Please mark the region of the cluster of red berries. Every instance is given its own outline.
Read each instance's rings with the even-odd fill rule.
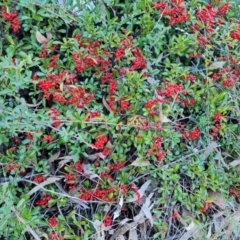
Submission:
[[[36,206],[44,206],[48,207],[49,202],[48,204],[48,202],[53,199],[52,198],[51,196],[46,196],[42,198],[34,204],[38,205]]]
[[[111,73],[106,73],[102,75],[101,77],[101,81],[104,85],[104,83],[108,83],[113,77],[113,74]]]
[[[44,95],[44,97],[48,100],[50,100],[50,96],[52,96],[55,101],[66,104],[74,104],[79,108],[81,108],[90,103],[94,97],[94,96],[91,90],[88,94],[85,91],[84,87],[80,86],[69,85],[76,82],[76,76],[72,74],[65,70],[57,75],[52,74],[48,74],[46,78],[39,81],[39,86],[42,91],[43,91]],[[64,95],[67,95],[68,97],[64,97]]]
[[[160,150],[159,151],[156,155],[158,161],[161,162],[164,158],[166,154],[166,151],[162,149]]]
[[[147,67],[145,58],[141,52],[139,48],[134,48],[133,47],[132,52],[134,56],[134,58],[132,62],[132,65],[129,70],[132,71],[134,71],[138,69],[146,69]]]
[[[112,222],[111,216],[110,215],[106,215],[103,222],[104,222],[104,226],[107,227],[111,226]]]
[[[120,191],[124,197],[127,195],[128,189],[126,184],[122,184],[119,189],[119,193]]]
[[[112,182],[115,180],[106,172],[102,172],[101,171],[100,176],[103,180]]]
[[[88,38],[84,40],[80,34],[78,34],[74,37],[78,40],[78,43],[80,47],[85,49],[85,54],[75,53],[72,54],[76,67],[76,71],[80,73],[86,70],[90,67],[95,67],[100,66],[101,69],[104,70],[107,68],[111,61],[109,61],[107,57],[108,57],[109,52],[101,49],[101,45],[100,41],[91,42],[91,39]],[[101,60],[99,56],[103,56]]]
[[[183,107],[192,106],[196,104],[197,100],[194,98],[190,98],[192,99],[188,99],[181,102],[181,106]]]
[[[57,65],[58,55],[55,55],[51,57],[50,62],[47,67],[48,68],[55,68]]]
[[[99,201],[112,202],[116,202],[117,200],[118,199],[114,196],[119,196],[119,192],[120,193],[124,196],[126,196],[128,191],[127,185],[123,184],[120,187],[114,188],[110,186],[111,187],[106,187],[106,184],[104,184],[104,187],[101,187],[101,185],[99,181],[94,189],[95,190],[90,190],[80,189],[79,194],[80,192],[80,194],[79,198],[86,201],[88,200],[92,200],[95,201],[95,200]],[[102,172],[100,175],[101,181],[103,181],[106,183],[112,182],[115,180],[106,172]],[[121,167],[123,167],[123,164],[121,164]]]
[[[204,47],[205,45],[210,43],[210,42],[207,38],[200,36],[198,36],[197,39],[197,41],[200,47]]]
[[[240,197],[240,191],[238,191],[232,188],[230,188],[229,191],[230,195],[238,197]]]
[[[54,108],[50,108],[50,112],[49,114],[51,119],[54,120],[54,121],[52,125],[53,127],[58,128],[60,126],[61,122],[60,118],[58,117],[60,117],[60,113]]]
[[[214,18],[216,17],[217,13],[218,12],[214,9],[212,4],[208,4],[207,6],[206,4],[206,7],[200,10],[201,9],[197,9],[196,12],[197,17],[198,21],[204,22],[209,24],[213,24],[214,22]]]
[[[210,130],[210,135],[216,138],[217,137],[218,137],[220,129],[221,129],[221,125],[219,124],[215,124]]]
[[[80,194],[79,198],[86,201],[89,200],[93,200],[93,201],[97,200],[106,201],[104,202],[116,201],[116,200],[113,196],[114,193],[119,193],[116,190],[111,187],[110,187],[103,189],[99,187],[98,187],[94,190],[93,191],[89,190],[80,189],[79,194],[80,192]]]
[[[56,233],[49,233],[48,236],[49,240],[65,240],[65,238],[60,235]]]
[[[148,100],[145,104],[145,108],[151,109],[152,108],[159,102],[160,102],[160,99],[156,98],[154,99]]]
[[[8,165],[7,170],[9,172],[13,171],[11,170],[19,169],[20,167],[20,165]]]
[[[214,115],[214,120],[213,118],[214,123],[216,123],[220,122],[220,121],[222,117],[222,116],[220,112],[216,112]]]
[[[166,99],[162,99],[162,97],[170,98],[174,98],[174,102],[180,102],[180,98],[184,98],[181,101],[181,106],[184,107],[188,106],[192,106],[197,102],[195,98],[189,96],[189,95],[187,91],[183,91],[183,85],[179,84],[172,84],[168,82],[165,82],[165,90],[156,90],[157,93],[161,100],[158,100],[164,103],[168,104],[170,102]],[[196,76],[192,75],[193,74],[189,74],[184,78],[187,79],[194,81],[196,80]]]
[[[208,4],[202,9],[197,9],[196,11],[197,19],[199,23],[194,24],[196,25],[190,27],[190,28],[192,32],[198,31],[200,30],[200,24],[199,26],[200,21],[202,23],[201,25],[204,24],[205,30],[208,32],[214,32],[215,27],[220,26],[218,25],[223,25],[222,16],[224,14],[228,11],[229,7],[229,3],[224,3],[218,10],[214,9],[214,8],[213,4]],[[198,42],[201,47],[202,47],[210,42],[205,38],[199,35],[198,38]],[[202,29],[204,27],[202,26],[201,26]]]
[[[7,171],[10,172],[14,170],[16,170],[18,174],[25,174],[26,172],[26,170],[24,169],[20,170],[20,165],[18,164],[11,164],[7,166]]]
[[[88,122],[92,119],[95,118],[100,117],[101,116],[99,112],[97,111],[91,111],[87,110],[87,113],[88,115],[85,121]]]
[[[194,54],[190,54],[189,57],[193,59],[199,58],[202,54],[200,53],[196,53]]]
[[[117,82],[115,80],[111,79],[110,78],[109,85],[109,97],[107,101],[108,104],[111,109],[114,113],[116,113],[115,100],[115,94],[117,90]]]
[[[214,120],[213,118],[214,125],[210,130],[210,135],[212,135],[214,137],[218,137],[219,132],[221,128],[221,121],[222,117],[221,113],[217,112],[214,115]]]
[[[19,22],[18,15],[17,11],[13,11],[12,13],[8,13],[5,7],[2,7],[2,14],[3,18],[9,22],[11,22],[11,25],[13,29],[13,32],[16,32],[14,33],[18,32],[19,27],[20,23]]]
[[[39,58],[43,58],[43,59],[47,57],[48,53],[47,54],[48,49],[47,42],[45,42],[42,49],[40,55],[39,53]]]
[[[14,171],[12,170],[16,170],[18,174],[25,174],[26,172],[26,170],[24,169],[20,170],[20,165],[18,164],[13,164],[15,165],[11,164],[9,165],[8,165],[6,170],[9,172]]]
[[[154,138],[154,142],[152,146],[153,150],[157,150],[157,151],[161,149],[161,145],[163,141],[163,139],[159,136],[158,136]]]
[[[161,3],[152,3],[152,6],[157,9],[162,11],[167,7],[167,3],[163,2]]]
[[[205,213],[206,213],[207,210],[212,207],[212,202],[205,202],[203,206],[200,210],[200,212]]]
[[[115,54],[115,56],[116,60],[120,60],[125,54],[125,48],[124,47],[116,49]]]
[[[164,96],[168,98],[174,97],[175,94],[179,94],[183,89],[183,86],[180,84],[172,84],[168,82],[166,82],[164,83],[165,87],[165,90],[157,90],[157,94],[160,96]]]
[[[33,136],[31,132],[26,132],[26,135],[27,139],[28,139],[32,141],[33,140]]]
[[[202,9],[197,9],[196,13],[197,15],[197,19],[202,22],[206,23],[206,26],[210,26],[215,23],[215,18],[228,12],[229,7],[229,3],[225,3],[217,10],[215,10],[213,5],[212,4],[208,4]]]
[[[39,184],[45,181],[45,179],[43,175],[39,175],[39,176],[34,177],[33,181]]]
[[[200,135],[200,130],[198,128],[194,128],[193,130],[189,132],[188,137],[189,139],[194,140],[198,139]]]
[[[174,210],[174,212],[171,217],[173,218],[171,219],[175,219],[179,217],[179,213],[178,212]]]
[[[121,98],[120,101],[120,110],[121,112],[125,110],[130,110],[131,109],[130,104],[131,103],[124,98]]]
[[[214,81],[220,80],[223,79],[222,82],[223,86],[227,87],[231,87],[239,78],[240,70],[231,68],[224,68],[220,70],[219,71],[214,73],[212,77]],[[227,76],[227,79],[224,78]]]
[[[108,147],[104,148],[104,150],[102,151],[102,155],[106,156],[110,154],[112,150],[112,148]]]
[[[187,74],[185,77],[185,80],[190,80],[194,82],[196,81],[196,76],[191,74]]]
[[[83,53],[73,53],[73,57],[76,65],[76,72],[82,72],[86,70],[90,67],[92,67],[96,74],[101,77],[101,83],[109,83],[109,96],[107,100],[107,103],[110,109],[115,113],[117,111],[116,107],[116,103],[115,94],[117,90],[117,81],[113,79],[114,76],[117,71],[116,69],[111,70],[112,68],[112,61],[109,55],[110,53],[109,49],[104,49],[99,41],[93,42],[89,39],[83,39],[81,35],[79,34],[74,37],[77,39],[79,46],[83,48]],[[134,58],[132,61],[132,65],[128,70],[133,71],[146,68],[146,62],[142,53],[139,48],[133,47],[134,42],[131,40],[133,36],[128,36],[128,31],[124,30],[125,37],[120,39],[122,43],[120,47],[116,48],[114,52],[116,60],[120,60],[125,54],[125,50],[128,48],[131,52]],[[129,103],[124,99],[120,99],[120,111],[122,111],[130,108]],[[124,71],[125,75],[127,71],[127,67]],[[123,68],[121,72],[122,74]]]
[[[102,149],[106,143],[107,143],[108,139],[106,136],[102,136],[101,135],[97,136],[94,144],[92,144],[92,147],[96,149]]]
[[[43,137],[43,141],[48,142],[49,142],[49,143],[53,141],[53,137],[50,135],[46,135]]]
[[[240,42],[240,24],[237,29],[230,33],[231,38],[234,39],[239,40]]]
[[[70,166],[74,167],[75,170],[81,173],[83,172],[82,164],[80,160],[79,160],[74,164]]]
[[[200,130],[196,127],[193,129],[189,132],[188,133],[185,129],[183,133],[183,138],[186,139],[197,140],[199,138],[200,134]]]
[[[65,174],[65,181],[67,185],[71,185],[76,184],[77,180],[77,176],[75,175],[69,174]]]
[[[117,82],[114,80],[110,80],[109,85],[109,94],[110,96],[115,94],[117,90]]]
[[[12,152],[15,151],[15,147],[12,147],[8,148],[8,151]]]
[[[164,158],[166,154],[166,153],[162,148],[161,143],[162,145],[163,139],[159,136],[158,136],[154,138],[154,142],[151,149],[147,150],[147,153],[150,155],[155,155],[157,157],[158,161],[162,161]]]
[[[170,26],[172,26],[178,23],[181,23],[186,21],[189,17],[190,16],[189,13],[184,13],[185,8],[182,4],[181,6],[182,1],[178,0],[180,1],[172,1],[172,2],[174,5],[174,7],[172,7],[166,3],[153,3],[152,6],[157,9],[160,10],[161,15],[164,16],[170,16],[169,25]]]
[[[59,225],[59,223],[56,218],[56,217],[53,216],[49,218],[48,222],[49,226],[53,228]]]
[[[78,73],[79,71],[79,73],[85,70],[84,66],[82,65],[82,61],[80,59],[78,54],[77,53],[73,53],[72,55],[76,65],[76,69]]]
[[[127,69],[124,68],[119,70],[120,75],[126,75],[127,73]]]
[[[121,163],[116,164],[112,165],[109,165],[108,168],[110,171],[114,170],[118,170],[124,167],[125,165],[125,163],[123,162]]]
[[[218,9],[217,14],[220,15],[227,13],[229,9],[229,3],[228,2],[224,4]]]
[[[144,130],[149,130],[150,126],[149,120],[146,120],[138,126],[139,129]]]

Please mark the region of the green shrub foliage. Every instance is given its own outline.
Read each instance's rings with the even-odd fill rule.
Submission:
[[[163,1],[140,0],[80,2],[65,1],[65,5],[60,5],[56,1],[2,0],[0,18],[0,150],[1,162],[0,175],[0,236],[4,239],[107,239],[129,234],[121,229],[126,223],[133,224],[138,228],[140,223],[145,223],[148,230],[149,239],[161,239],[179,233],[181,228],[192,222],[205,224],[220,207],[214,203],[213,192],[229,200],[240,197],[239,164],[239,126],[240,25],[239,20],[239,6],[237,1],[189,1],[175,0]],[[187,210],[191,217],[181,216],[183,209]]]

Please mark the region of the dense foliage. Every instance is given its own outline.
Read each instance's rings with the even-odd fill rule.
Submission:
[[[0,4],[1,8],[0,19],[1,36],[0,47],[0,147],[1,162],[0,175],[0,236],[5,239],[118,239],[163,239],[170,236],[175,240],[196,226],[201,226],[200,240],[207,234],[221,240],[225,227],[208,229],[212,218],[221,210],[226,215],[237,209],[240,194],[239,95],[240,53],[240,18],[238,1],[209,1],[195,0],[191,1],[173,0],[156,2],[151,0],[110,0],[73,4],[69,0],[63,6],[54,1],[4,0]],[[236,236],[237,227],[228,236]]]

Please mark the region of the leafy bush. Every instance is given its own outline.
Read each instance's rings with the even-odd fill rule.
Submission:
[[[53,1],[3,0],[0,4],[2,8],[0,18],[1,25],[0,66],[0,114],[1,196],[0,214],[1,218],[0,235],[6,239],[108,239],[125,235],[130,229],[129,236],[141,236],[134,228],[145,225],[149,239],[163,239],[168,236],[180,236],[182,229],[192,223],[205,224],[221,207],[217,201],[216,196],[231,200],[240,196],[239,165],[239,76],[240,72],[239,57],[240,25],[237,1],[185,1],[177,0],[154,2],[147,0],[106,1],[93,4],[79,3],[74,7],[69,0],[65,7]],[[77,6],[81,11],[71,13]],[[184,216],[183,212],[188,212],[188,217]]]

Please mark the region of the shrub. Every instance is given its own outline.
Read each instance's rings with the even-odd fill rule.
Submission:
[[[36,2],[25,0],[16,1],[5,0],[0,3],[1,40],[0,84],[1,118],[0,127],[1,181],[0,185],[2,196],[0,208],[2,221],[0,228],[2,237],[14,239],[38,239],[42,237],[50,239],[110,239],[112,235],[116,237],[126,233],[121,226],[129,221],[135,226],[148,222],[149,238],[162,239],[170,235],[179,234],[180,230],[189,220],[205,223],[219,208],[211,194],[219,194],[227,199],[239,196],[239,169],[230,168],[234,159],[239,158],[239,58],[240,24],[237,20],[236,2],[209,1],[182,1],[178,0],[155,2],[150,0],[124,1],[108,1],[97,3],[89,9],[89,4],[79,4],[81,10],[79,14],[72,14],[73,5],[62,6],[53,1]],[[185,208],[191,214],[191,218],[178,218]]]

